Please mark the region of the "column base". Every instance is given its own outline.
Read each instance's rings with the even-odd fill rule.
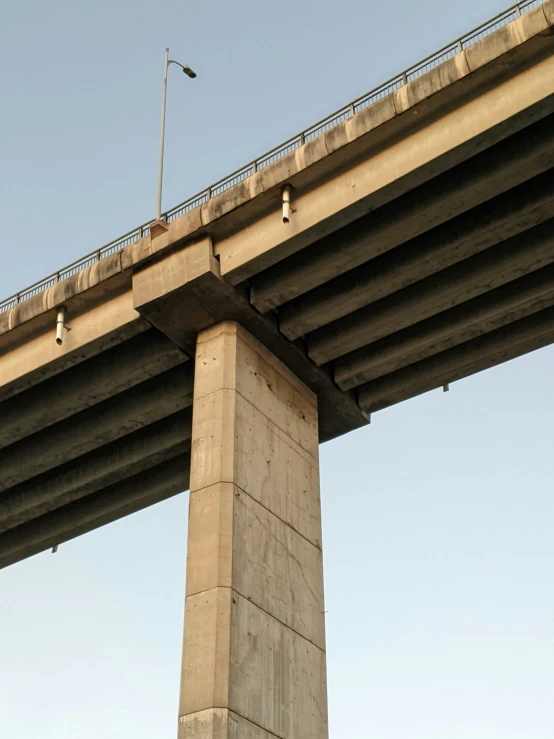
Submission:
[[[224,708],[213,708],[180,718],[178,739],[280,739],[278,736],[267,731],[229,710]]]

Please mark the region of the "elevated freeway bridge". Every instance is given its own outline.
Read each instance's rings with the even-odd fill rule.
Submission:
[[[182,737],[326,737],[325,654],[317,445],[369,423],[370,414],[554,342],[554,0],[520,4],[180,206],[0,305],[0,567],[10,565],[191,487],[185,643],[180,728]],[[253,662],[248,676],[238,669],[249,653]],[[56,341],[57,320],[64,320],[60,343]]]

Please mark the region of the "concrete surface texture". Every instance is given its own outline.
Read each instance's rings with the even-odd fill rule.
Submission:
[[[319,489],[317,400],[313,393],[265,348],[235,323],[224,322],[199,335],[195,371],[185,623],[179,726],[179,739],[230,739],[235,738],[324,739],[327,735],[324,607]]]
[[[90,266],[0,315],[0,493],[0,566],[5,566],[188,488],[194,358],[198,335],[226,321],[237,322],[317,397],[319,443],[366,425],[372,413],[554,342],[554,34],[554,0],[549,0],[243,181],[148,236]],[[290,185],[292,210],[288,224],[282,218],[283,186]],[[55,343],[57,308],[66,307],[62,345]],[[149,492],[145,480],[157,481]]]

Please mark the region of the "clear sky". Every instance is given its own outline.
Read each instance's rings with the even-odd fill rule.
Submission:
[[[554,516],[552,435],[554,350],[550,348],[451,386],[451,393],[434,392],[375,415],[371,426],[321,447],[321,459],[331,739],[551,739],[554,735]],[[371,0],[215,0],[195,3],[172,0],[17,0],[0,9],[0,208],[1,220],[0,299],[153,217],[164,46],[199,72],[194,82],[170,69],[164,207],[174,205],[504,8],[503,0],[397,0],[388,3]],[[8,739],[156,739],[175,736],[182,628],[188,496],[184,495],[62,546],[56,556],[46,553],[0,572],[0,737]]]

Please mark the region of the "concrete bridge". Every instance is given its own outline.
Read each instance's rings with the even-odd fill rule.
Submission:
[[[554,1],[520,3],[510,24],[492,22],[452,48],[439,65],[421,64],[414,80],[406,73],[396,88],[345,116],[334,117],[318,136],[304,137],[293,150],[252,170],[230,187],[143,230],[126,245],[65,271],[65,278],[19,302],[12,300],[0,318],[0,566],[6,566],[190,488],[186,610],[179,734],[188,738],[317,739],[327,736],[323,586],[320,529],[318,445],[367,423],[371,413],[554,342]],[[56,341],[58,316],[64,319],[60,342]]]

